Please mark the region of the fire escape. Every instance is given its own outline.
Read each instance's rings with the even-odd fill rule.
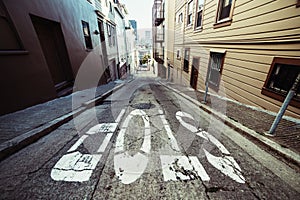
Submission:
[[[152,11],[153,17],[152,15],[153,29],[153,56],[157,63],[163,64],[164,62],[164,50],[163,46],[164,38],[164,28],[163,24],[162,24],[165,18],[164,17],[164,5],[162,2],[162,0],[154,0],[154,3]]]

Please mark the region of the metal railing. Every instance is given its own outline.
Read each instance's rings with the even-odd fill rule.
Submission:
[[[164,20],[164,7],[162,1],[163,0],[155,0],[154,3],[152,11],[153,17],[153,23],[155,26],[159,26]]]

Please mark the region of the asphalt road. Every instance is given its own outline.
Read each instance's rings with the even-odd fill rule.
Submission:
[[[156,80],[152,78],[137,78],[110,96],[100,105],[88,110],[35,143],[23,149],[0,163],[0,199],[299,199],[300,194],[300,176],[299,171],[292,169],[234,131],[204,112],[196,106],[163,86]]]

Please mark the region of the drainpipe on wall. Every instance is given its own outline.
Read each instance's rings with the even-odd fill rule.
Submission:
[[[274,135],[274,133],[277,127],[285,112],[291,100],[296,93],[297,90],[300,84],[300,73],[298,73],[298,75],[292,87],[289,91],[288,94],[285,99],[274,121],[270,129],[267,133],[267,134]]]

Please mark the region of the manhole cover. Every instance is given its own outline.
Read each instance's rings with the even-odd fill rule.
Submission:
[[[137,109],[151,109],[155,107],[155,105],[151,103],[137,103],[139,104],[134,104],[130,106]]]

